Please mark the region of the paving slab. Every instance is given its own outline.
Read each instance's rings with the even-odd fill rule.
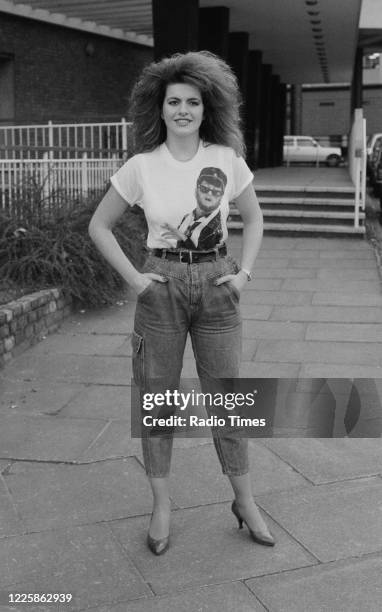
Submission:
[[[105,334],[61,333],[50,335],[45,339],[34,347],[34,354],[39,356],[45,354],[84,355],[112,355],[119,349],[126,339],[126,335],[121,335],[117,334],[111,335]]]
[[[365,241],[358,241],[353,238],[337,238],[333,237],[327,238],[314,236],[316,237],[300,237],[296,239],[295,249],[311,249],[313,243],[317,249],[318,248],[325,251],[348,251],[350,258],[355,252],[357,253],[361,251],[366,251],[370,250],[370,245]]]
[[[1,510],[0,515],[0,540],[5,536],[19,534],[23,532],[24,528],[22,521],[12,501],[12,499],[4,478],[0,473],[0,506]]]
[[[276,363],[266,362],[262,363],[257,361],[242,361],[240,368],[240,377],[245,378],[250,378],[254,377],[261,378],[295,378],[299,376],[300,368],[301,368],[300,364],[292,363]]]
[[[214,446],[210,445],[198,448],[197,454],[194,448],[188,449],[174,449],[173,454],[171,484],[171,496],[176,505],[183,508],[232,500],[233,496],[232,489],[227,478],[223,474]],[[249,456],[251,467],[251,474],[252,488],[255,497],[268,492],[298,487],[312,486],[307,480],[292,467],[265,446],[250,440],[249,445]],[[199,475],[195,479],[195,474]]]
[[[77,462],[89,462],[133,456],[136,456],[142,459],[141,446],[141,439],[131,438],[130,419],[121,421],[117,420],[108,423],[106,427],[92,444],[77,457]]]
[[[188,359],[187,357],[183,359],[183,366],[182,370],[181,375],[184,378],[190,378],[192,379],[197,378],[197,374],[195,362],[195,358],[190,356]]]
[[[317,277],[321,280],[328,280],[337,282],[339,284],[346,280],[352,280],[356,281],[363,280],[367,281],[368,280],[374,281],[377,286],[379,282],[379,274],[376,262],[374,266],[369,265],[363,269],[354,269],[356,270],[338,268],[334,269],[330,269],[322,268],[317,271]]]
[[[135,601],[126,602],[115,606],[109,607],[92,608],[91,612],[177,612],[206,611],[232,612],[232,610],[240,610],[240,612],[260,612],[265,611],[265,609],[250,590],[240,582],[233,582],[228,584],[226,583],[205,587],[185,589],[180,593],[169,596],[142,599]]]
[[[96,522],[137,515],[151,512],[150,487],[143,469],[133,457],[119,460],[107,461],[83,465],[70,465],[31,463],[25,462],[13,464],[8,474],[4,478],[13,500],[13,504],[28,530],[40,530],[57,529],[63,526]]]
[[[263,249],[272,249],[278,251],[278,250],[291,249],[289,250],[295,249],[300,240],[301,239],[287,236],[278,236],[276,237],[274,236],[267,235],[263,237],[262,244]]]
[[[340,341],[382,343],[382,322],[378,324],[356,323],[349,324],[345,323],[309,323],[306,330],[306,340],[329,341]],[[382,313],[377,314],[382,315]]]
[[[9,460],[0,460],[0,474],[4,474],[2,473],[11,465],[11,461]]]
[[[273,267],[271,268],[265,265],[263,268],[255,268],[255,274],[256,278],[283,279],[287,278],[308,279],[314,279],[318,278],[318,273],[316,269],[312,268],[295,267],[279,268]]]
[[[141,575],[149,583],[155,594],[170,594],[186,587],[210,585],[228,581],[234,581],[293,568],[316,564],[316,559],[312,556],[268,518],[268,523],[277,540],[277,545],[274,549],[257,545],[251,540],[247,530],[238,530],[236,521],[230,510],[230,505],[223,503],[172,512],[171,538],[172,544],[164,557],[157,558],[152,555],[145,544],[145,536],[147,528],[147,520],[138,517],[109,523],[117,538],[132,558]]]
[[[251,361],[256,353],[256,352],[258,345],[258,341],[253,339],[242,338],[242,351],[241,358],[243,362],[247,361],[247,362]]]
[[[273,310],[273,305],[264,305],[247,303],[243,302],[245,303],[241,303],[241,314],[243,319],[268,320]]]
[[[299,250],[295,248],[283,249],[277,250],[277,258],[285,258],[290,260],[297,260],[316,259],[320,256],[320,251],[312,241],[310,249]],[[273,259],[275,254],[274,245],[270,248],[269,245],[263,243],[255,262],[265,259]]]
[[[33,381],[22,381],[4,377],[1,381],[0,414],[14,414],[43,415],[56,414],[83,390],[83,385],[79,384],[57,383],[52,387],[37,380]]]
[[[342,292],[340,288],[337,292],[317,292],[313,295],[312,304],[314,305],[351,306],[363,306],[365,307],[382,306],[382,289],[380,293],[377,288],[371,293],[364,293],[357,295],[352,295],[350,299],[348,294]]]
[[[280,290],[283,284],[283,279],[265,279],[257,278],[255,275],[250,287],[247,287],[243,290],[251,293],[258,290]]]
[[[382,378],[382,366],[370,366],[363,364],[345,364],[321,363],[302,363],[299,375],[302,378],[329,378],[333,377],[338,378]]]
[[[271,320],[284,321],[297,321],[301,322],[305,321],[310,322],[312,321],[334,323],[358,323],[362,324],[371,323],[382,323],[382,311],[380,307],[368,307],[364,306],[361,312],[359,307],[355,307],[348,301],[348,305],[338,306],[319,306],[315,305],[305,306],[275,306],[270,317]]]
[[[112,306],[98,310],[89,310],[79,311],[78,314],[70,316],[63,322],[59,332],[63,334],[70,333],[83,333],[87,334],[91,333],[100,334],[129,334],[132,330],[133,316],[135,308],[135,298],[133,295],[119,307]],[[128,289],[127,296],[131,293]]]
[[[41,355],[37,361],[30,358],[31,353],[27,351],[9,364],[4,371],[3,376],[15,380],[37,380],[44,383],[63,382],[67,381],[69,384],[82,383],[86,384],[91,383],[103,384],[130,385],[131,375],[131,360],[122,357],[71,355],[69,359],[67,355],[63,354]]]
[[[269,257],[257,258],[254,267],[256,276],[258,271],[268,270],[274,268],[279,269],[277,268],[282,268],[286,271],[288,267],[288,259],[281,257],[277,257],[277,251],[276,256],[271,259]]]
[[[297,322],[289,323],[291,322],[266,321],[244,320],[243,323],[243,336],[247,339],[271,339],[273,338],[283,340],[303,340],[305,336],[306,324]]]
[[[288,465],[292,467],[311,482],[315,484],[321,484],[382,474],[382,447],[379,439],[337,439],[310,439],[266,439],[261,442],[274,452]]]
[[[123,385],[99,385],[95,384],[86,387],[82,386],[79,391],[60,411],[59,416],[62,417],[82,418],[126,421],[130,422],[131,398],[131,386]]]
[[[335,291],[339,285],[338,281],[329,279],[285,279],[279,288],[284,291]],[[341,284],[341,292],[350,294],[355,293],[372,293],[373,291],[378,292],[378,287],[375,281],[359,280],[358,281],[344,280]]]
[[[355,254],[349,254],[348,258],[339,260],[335,259],[327,259],[323,260],[322,258],[312,259],[305,259],[293,260],[293,266],[296,268],[310,268],[322,270],[332,271],[347,270],[345,271],[356,270],[354,271],[363,270],[372,270],[376,269],[376,262],[371,261],[369,258],[358,259]],[[292,261],[288,261],[288,265],[291,265]]]
[[[114,350],[112,354],[115,356],[118,356],[131,357],[132,353],[132,351],[131,334],[129,334],[121,344]]]
[[[2,570],[0,578],[0,588],[7,592],[73,593],[73,600],[62,608],[69,612],[89,606],[100,605],[147,596],[153,594],[150,589],[125,553],[114,540],[107,526],[106,525],[81,526],[8,538],[1,540],[0,559]],[[30,611],[31,605],[25,606]],[[51,605],[46,609],[53,609]]]
[[[320,258],[324,260],[329,259],[333,259],[338,260],[343,259],[347,259],[349,255],[347,251],[342,249],[334,250],[330,250],[324,249],[320,251]],[[366,259],[371,262],[375,262],[375,256],[373,248],[369,244],[364,242],[359,243],[363,246],[356,250],[358,259]]]
[[[98,420],[62,418],[58,419],[53,416],[31,416],[23,414],[7,413],[1,415],[0,442],[0,449],[1,457],[22,460],[55,461],[70,461],[86,449],[102,430],[105,425],[104,421]]]
[[[262,290],[257,291],[243,292],[240,299],[241,306],[248,304],[255,306],[259,304],[270,305],[288,305],[292,306],[309,305],[312,301],[313,292],[283,292],[270,290],[266,291]],[[381,299],[381,305],[382,303],[382,297]]]
[[[259,340],[255,357],[256,361],[287,362],[312,363],[316,362],[325,364],[358,365],[377,366],[382,368],[382,354],[381,347],[377,344],[373,344],[365,342],[348,342],[344,343],[338,342],[301,341],[271,340]],[[338,377],[338,375],[333,373],[333,376]]]
[[[382,585],[381,581],[382,567],[382,556],[377,556],[343,562],[332,563],[310,568],[295,570],[272,576],[266,576],[247,581],[246,584],[264,604],[270,612],[315,612],[375,612],[380,609],[382,598]]]
[[[258,498],[258,502],[274,520],[316,557],[321,563],[378,552],[382,550],[382,525],[381,516],[382,494],[382,478],[365,478],[364,479],[317,486],[298,490],[285,491]]]

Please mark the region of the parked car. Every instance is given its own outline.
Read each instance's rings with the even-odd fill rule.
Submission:
[[[382,137],[382,133],[375,133],[370,135],[369,135],[367,139],[367,155],[370,156],[374,147],[376,140]]]
[[[382,143],[378,150],[374,154],[373,159],[373,163],[370,178],[371,183],[374,195],[379,198],[381,210],[382,212]]]
[[[374,134],[369,137],[367,143],[367,174],[370,179],[372,185],[373,183],[373,172],[374,174],[373,168],[375,161],[375,159],[378,154],[379,150],[382,146],[382,133],[378,134]]]
[[[285,163],[325,163],[327,166],[334,167],[338,166],[342,160],[341,150],[339,147],[323,146],[313,138],[308,136],[299,136],[291,135],[289,136],[284,136],[283,157]]]

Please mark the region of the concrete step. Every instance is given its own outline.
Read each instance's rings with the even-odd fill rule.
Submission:
[[[319,194],[323,194],[323,197],[328,197],[328,195],[332,195],[335,197],[344,197],[345,195],[349,197],[354,196],[355,190],[354,186],[351,185],[347,186],[341,186],[337,187],[333,185],[329,187],[317,186],[301,186],[301,187],[294,185],[276,185],[256,184],[256,177],[255,175],[254,183],[254,187],[257,194],[280,194],[284,193],[287,195],[298,195],[303,193],[314,196],[318,196]]]
[[[337,220],[354,220],[354,211],[326,211],[316,210],[317,211],[285,209],[280,208],[278,209],[262,209],[263,215],[265,217],[290,217],[299,218],[322,219],[326,220],[330,219]],[[235,208],[230,209],[230,217],[234,218],[240,216],[239,211]],[[360,219],[364,219],[366,214],[362,211],[360,211],[359,216]]]
[[[262,206],[284,205],[303,206],[308,205],[314,207],[322,206],[327,207],[354,207],[354,199],[350,198],[327,198],[305,197],[297,197],[273,196],[266,196],[258,195],[260,204]]]
[[[265,233],[287,234],[291,235],[295,234],[299,235],[303,234],[308,235],[327,235],[334,236],[338,235],[345,236],[363,236],[365,233],[365,227],[363,226],[356,228],[352,225],[338,225],[303,223],[285,223],[264,221],[264,229]],[[228,221],[227,225],[230,230],[242,230],[243,226],[242,222],[238,221]]]

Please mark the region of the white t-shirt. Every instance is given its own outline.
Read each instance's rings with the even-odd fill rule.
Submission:
[[[235,199],[253,181],[253,175],[242,157],[238,157],[233,149],[224,146],[205,143],[201,140],[197,153],[190,161],[177,161],[164,143],[151,152],[138,154],[129,159],[111,178],[111,183],[122,198],[131,205],[138,204],[144,211],[148,226],[147,247],[152,248],[166,248],[210,250],[223,243],[227,237],[227,219],[229,212],[229,202]]]

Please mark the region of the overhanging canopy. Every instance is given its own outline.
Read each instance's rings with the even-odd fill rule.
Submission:
[[[283,82],[294,83],[351,82],[355,53],[357,45],[359,20],[362,0],[200,0],[200,8],[226,5],[230,10],[230,31],[244,31],[250,33],[250,48],[263,51],[263,62],[273,65],[273,74],[278,74]],[[26,3],[19,0],[0,0],[0,10],[22,16],[148,45],[153,45],[151,0],[30,0]]]

